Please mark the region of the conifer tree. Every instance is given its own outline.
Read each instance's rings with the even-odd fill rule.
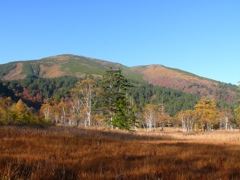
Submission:
[[[102,90],[104,111],[106,116],[106,120],[107,124],[111,126],[112,128],[115,127],[122,129],[130,130],[135,124],[136,118],[134,114],[133,108],[127,96],[127,92],[128,90],[131,86],[127,79],[122,75],[122,73],[121,69],[117,69],[117,70],[110,67],[105,73],[105,74],[102,81]]]

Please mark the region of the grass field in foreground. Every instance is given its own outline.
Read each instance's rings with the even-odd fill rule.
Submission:
[[[150,133],[142,132],[126,132],[102,130],[59,127],[38,128],[22,127],[12,127],[4,126],[0,128],[0,179],[92,179],[171,179],[236,179],[240,179],[240,142],[238,138],[240,135],[240,131],[230,132],[215,132],[192,134],[184,134],[180,132],[170,131]]]

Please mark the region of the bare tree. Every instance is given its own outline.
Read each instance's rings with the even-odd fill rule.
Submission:
[[[70,117],[72,121],[74,121],[76,126],[79,126],[80,122],[81,116],[83,105],[82,101],[78,98],[73,98],[72,100],[71,98],[69,105],[70,103]]]
[[[82,81],[77,83],[75,88],[71,91],[73,96],[77,98],[78,98],[79,102],[81,102],[82,106],[85,111],[86,115],[85,123],[83,123],[87,126],[90,126],[91,124],[91,119],[92,107],[95,102],[96,104],[96,97],[98,90],[96,83],[94,80],[88,78]]]
[[[44,119],[49,120],[53,119],[51,118],[53,114],[53,108],[50,104],[46,103],[48,104],[43,104],[41,107],[40,112],[44,115]]]
[[[146,125],[147,131],[151,131],[152,129],[153,127],[155,131],[156,129],[156,124],[158,116],[158,107],[155,105],[151,104],[147,104],[143,111],[145,121]]]
[[[221,109],[218,115],[219,126],[220,130],[224,129],[227,130],[232,129],[232,127],[233,113],[231,109],[223,109],[222,111]]]
[[[193,125],[196,125],[197,114],[196,113],[194,110],[187,110],[183,111],[180,111],[177,115],[177,117],[181,120],[183,132],[191,132],[197,129],[193,127],[195,126]]]

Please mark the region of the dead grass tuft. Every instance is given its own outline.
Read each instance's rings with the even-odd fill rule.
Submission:
[[[150,134],[136,132],[132,133],[115,131],[108,131],[92,129],[86,129],[59,127],[50,127],[43,129],[24,127],[0,127],[0,179],[240,179],[240,158],[239,149],[240,147],[238,143],[231,144],[227,138],[218,141],[222,143],[213,143],[209,137],[204,143],[201,139],[205,134],[186,136],[177,132],[159,132],[154,135]]]

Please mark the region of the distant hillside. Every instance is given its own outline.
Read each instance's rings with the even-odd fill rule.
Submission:
[[[212,98],[229,102],[236,101],[238,98],[237,86],[230,84],[223,83],[213,80],[195,75],[195,74],[177,69],[170,68],[160,65],[137,66],[133,67],[128,67],[121,64],[82,56],[70,55],[58,55],[37,60],[21,61],[12,62],[4,65],[0,65],[0,78],[6,80],[11,80],[24,79],[28,77],[37,78],[55,78],[65,76],[84,77],[87,75],[91,75],[95,77],[101,77],[108,67],[121,68],[123,73],[128,79],[141,83],[149,83],[153,85],[166,87],[190,93],[194,93]]]
[[[147,66],[140,66],[132,67],[131,70],[136,73],[138,73],[142,76],[143,80],[153,85],[157,85],[174,89],[181,90],[185,92],[192,93],[196,93],[203,96],[207,96],[210,98],[214,98],[218,100],[223,99],[229,102],[238,99],[238,87],[235,85],[220,82],[206,78],[198,76],[194,74],[184,71],[177,69],[170,68],[160,65],[149,65]]]
[[[19,61],[9,63],[4,65],[0,65],[0,79],[11,80],[23,79],[27,77],[55,78],[58,77],[67,76],[84,77],[87,75],[91,75],[96,77],[101,76],[105,73],[105,70],[109,67],[118,68],[122,68],[123,74],[128,75],[129,78],[141,81],[141,77],[137,74],[133,72],[127,67],[121,64],[87,57],[82,56],[70,55],[58,55],[60,56],[55,56],[44,58],[39,60]]]

